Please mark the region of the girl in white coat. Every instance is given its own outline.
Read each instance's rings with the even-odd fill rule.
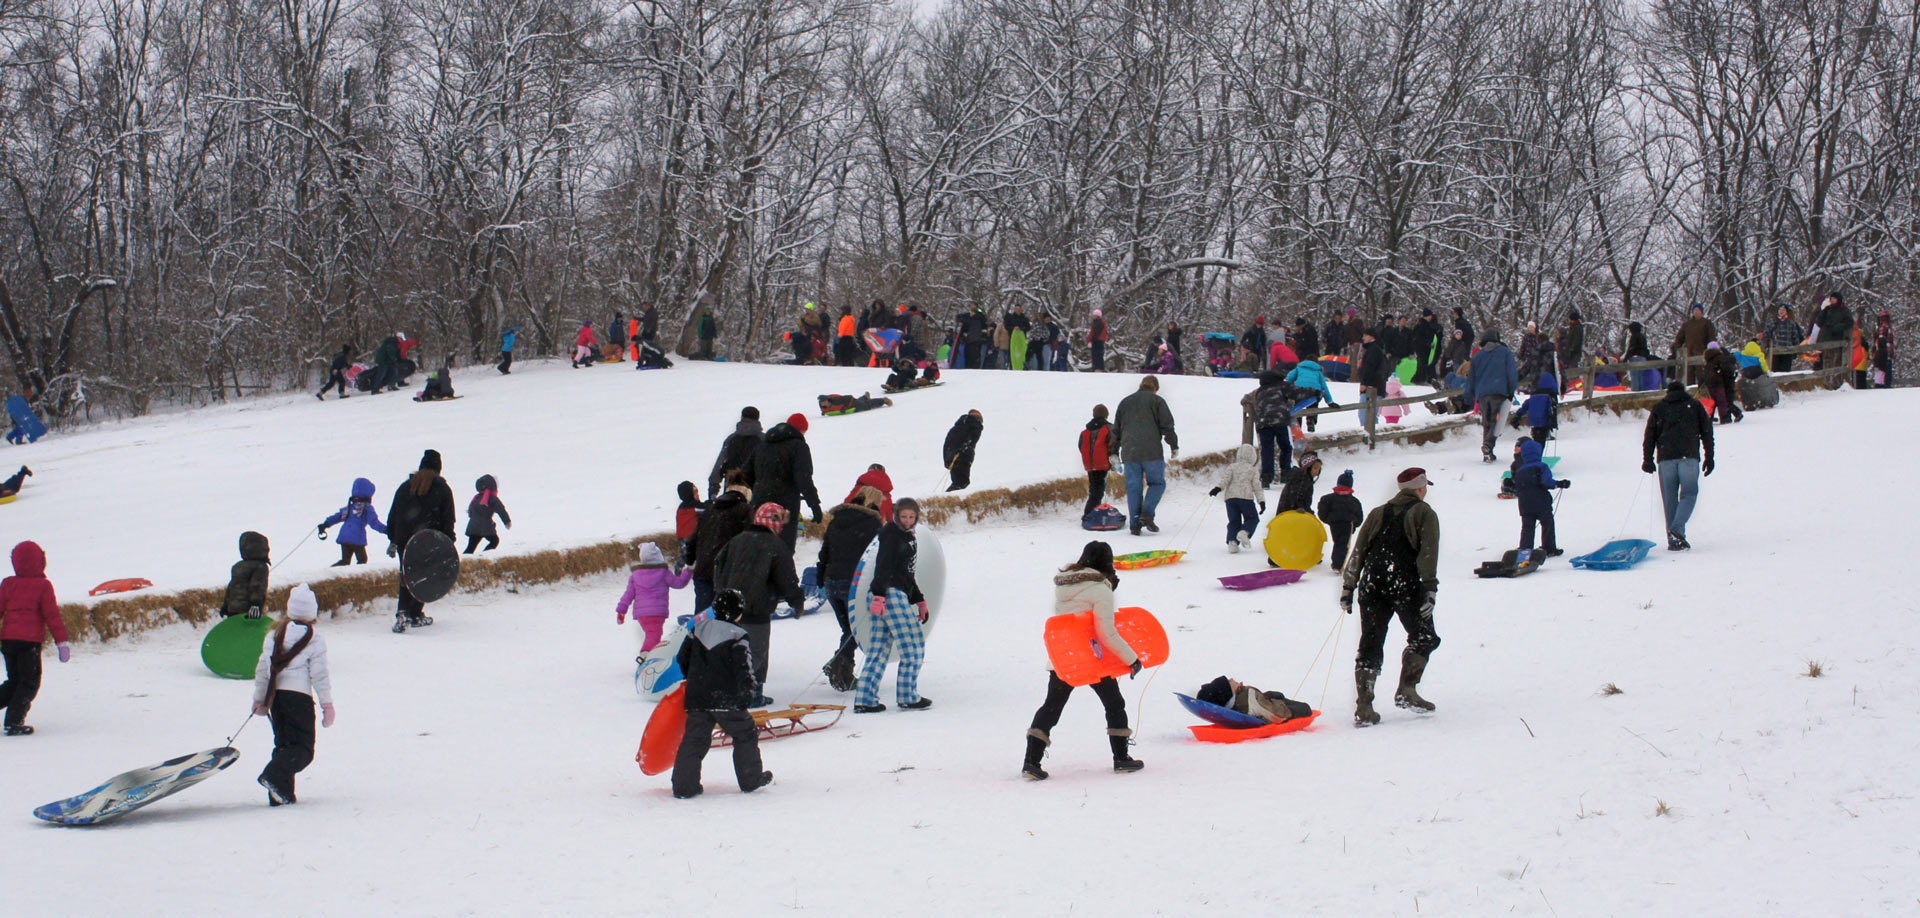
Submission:
[[[316,697],[322,712],[321,726],[330,727],[335,719],[325,641],[316,633],[317,601],[309,586],[300,583],[290,591],[286,617],[272,631],[257,666],[253,696],[253,714],[270,717],[275,739],[274,752],[257,781],[267,790],[270,806],[295,803],[295,775],[311,763],[314,754]]]
[[[1062,569],[1055,577],[1055,615],[1091,612],[1100,645],[1129,664],[1131,675],[1137,675],[1142,665],[1137,654],[1119,634],[1115,626],[1117,577],[1114,571],[1112,549],[1108,543],[1098,540],[1087,543],[1078,561]],[[1045,780],[1048,776],[1039,764],[1050,742],[1049,732],[1057,723],[1073,687],[1061,680],[1050,665],[1046,699],[1035,714],[1028,735],[1023,775],[1032,780]],[[1124,773],[1140,771],[1145,765],[1128,754],[1128,740],[1131,735],[1121,692],[1114,677],[1107,677],[1090,686],[1104,705],[1115,771]]]

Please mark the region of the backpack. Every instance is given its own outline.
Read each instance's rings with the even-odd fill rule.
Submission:
[[[1108,504],[1102,504],[1093,511],[1083,516],[1082,526],[1085,531],[1116,531],[1126,526],[1126,514]]]

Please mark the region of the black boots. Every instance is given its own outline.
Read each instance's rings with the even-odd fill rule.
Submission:
[[[1046,732],[1036,729],[1030,729],[1027,733],[1027,750],[1021,774],[1028,779],[1038,781],[1048,779],[1048,773],[1042,769],[1040,764],[1050,740]]]
[[[1141,525],[1146,531],[1157,533],[1160,531],[1155,522],[1153,515],[1149,514],[1142,514],[1141,519]]]
[[[843,640],[841,647],[822,669],[830,686],[836,691],[844,692],[852,690],[857,682],[854,664],[854,642],[850,638]]]
[[[1144,769],[1144,763],[1131,757],[1128,751],[1128,740],[1132,733],[1129,728],[1108,729],[1114,761],[1114,769],[1116,773],[1131,773]]]
[[[1403,653],[1400,679],[1395,695],[1395,703],[1399,707],[1423,713],[1432,713],[1435,709],[1435,705],[1423,698],[1417,693],[1416,688],[1424,672],[1429,658],[1410,649]]]
[[[1356,727],[1365,727],[1378,724],[1381,716],[1373,709],[1374,688],[1377,672],[1357,667],[1355,671],[1356,691],[1356,702],[1354,721]]]

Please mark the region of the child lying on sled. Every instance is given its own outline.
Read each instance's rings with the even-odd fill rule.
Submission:
[[[1202,686],[1194,697],[1198,700],[1263,719],[1269,723],[1281,723],[1297,717],[1312,715],[1312,708],[1305,703],[1288,699],[1280,692],[1267,692],[1222,675]]]

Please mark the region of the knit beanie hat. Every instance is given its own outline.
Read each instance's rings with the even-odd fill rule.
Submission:
[[[1354,482],[1354,476],[1352,470],[1345,470],[1337,477],[1337,486],[1351,488]]]
[[[1232,702],[1232,691],[1230,681],[1225,675],[1217,677],[1201,687],[1195,696],[1196,700],[1206,703],[1224,707]]]
[[[754,406],[746,406],[741,410],[740,417],[747,420],[760,420],[760,412],[758,408]]]
[[[1396,478],[1400,489],[1410,491],[1429,486],[1430,484],[1424,468],[1412,467],[1402,471]]]
[[[804,435],[808,430],[808,419],[802,414],[796,412],[787,418],[786,423]]]
[[[287,605],[287,615],[292,620],[310,624],[316,620],[318,610],[317,599],[308,585],[301,583],[291,589]]]
[[[789,516],[788,510],[782,505],[770,501],[760,505],[755,512],[753,519],[754,525],[772,531],[778,531],[784,527]]]
[[[442,461],[441,454],[435,449],[425,449],[419,465],[419,469],[428,469],[438,472],[442,470]]]
[[[727,622],[738,622],[744,615],[746,608],[743,595],[737,590],[720,590],[714,597],[712,607],[715,618]]]

